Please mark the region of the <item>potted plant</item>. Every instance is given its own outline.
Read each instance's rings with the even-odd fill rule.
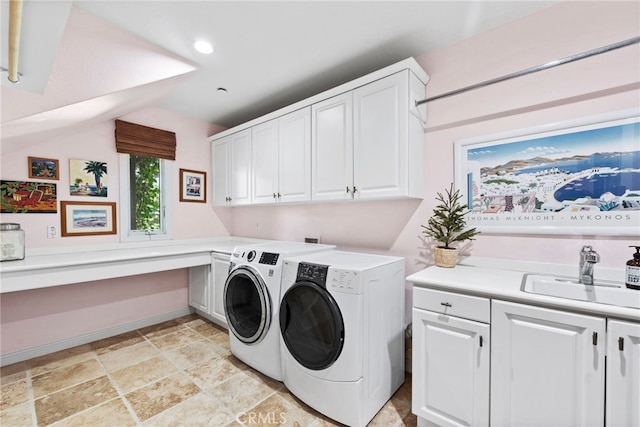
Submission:
[[[468,206],[460,203],[462,196],[458,190],[454,191],[453,182],[448,190],[447,188],[444,194],[438,192],[436,200],[440,202],[434,209],[432,217],[430,217],[426,226],[422,225],[424,229],[422,232],[440,244],[434,248],[434,255],[436,266],[452,268],[456,265],[458,253],[458,248],[450,246],[456,242],[460,242],[468,240],[473,240],[476,235],[480,233],[476,228],[465,229],[466,223],[464,216],[468,213]]]

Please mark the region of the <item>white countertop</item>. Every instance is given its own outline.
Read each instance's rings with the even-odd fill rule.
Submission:
[[[531,265],[527,266],[521,265],[522,270],[510,270],[493,267],[468,265],[458,265],[454,268],[430,267],[409,276],[407,280],[417,286],[497,299],[537,305],[611,317],[621,318],[640,321],[640,310],[630,308],[542,295],[534,294],[521,291],[522,280],[525,273],[536,273],[549,274],[551,269],[554,275],[564,273],[567,269],[560,266],[545,269],[541,272],[539,268],[526,269],[526,267],[537,267]],[[609,279],[612,275],[617,277],[616,271],[609,271],[604,274]],[[503,260],[503,264],[509,264],[509,260]],[[572,266],[565,266],[573,271]],[[640,298],[640,290],[637,297]]]
[[[12,292],[113,278],[211,264],[211,252],[231,254],[236,245],[265,242],[269,240],[232,237],[222,238],[179,240],[94,246],[62,247],[30,250],[24,260],[0,262],[0,293]]]

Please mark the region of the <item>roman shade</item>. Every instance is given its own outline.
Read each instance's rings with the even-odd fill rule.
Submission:
[[[176,146],[176,136],[174,132],[167,131],[119,120],[115,120],[116,126],[115,134],[116,144],[116,152],[148,157],[153,157],[170,160],[175,160]]]

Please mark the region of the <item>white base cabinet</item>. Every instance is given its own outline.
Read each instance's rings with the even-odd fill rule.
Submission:
[[[523,304],[418,287],[413,288],[413,363],[412,410],[418,417],[418,426],[469,426],[490,425],[494,427],[529,426],[598,426],[617,427],[640,426],[640,323]]]
[[[617,427],[640,426],[640,324],[617,320],[608,320],[607,342],[607,357],[606,416],[606,427]]]
[[[230,255],[217,253],[212,253],[212,261],[210,265],[191,267],[189,270],[189,305],[196,309],[197,313],[210,320],[224,327],[227,327],[224,306],[224,288],[230,264]]]
[[[426,425],[455,426],[489,426],[489,402],[490,328],[488,324],[489,308],[489,300],[484,298],[464,297],[449,293],[423,289],[414,289],[412,374],[413,378],[412,407],[415,414],[427,421]],[[485,323],[454,316],[464,316],[474,319],[480,318]],[[486,314],[477,316],[477,307]]]
[[[493,426],[603,426],[604,414],[606,321],[602,318],[500,301],[493,301],[491,325],[493,338],[491,368],[491,422]]]

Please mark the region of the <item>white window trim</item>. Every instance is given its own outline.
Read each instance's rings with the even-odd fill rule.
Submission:
[[[130,217],[130,189],[129,170],[130,156],[127,154],[119,154],[120,196],[119,223],[120,221],[120,242],[127,242],[151,241],[162,240],[172,240],[171,211],[173,197],[172,190],[172,162],[160,159],[162,163],[161,172],[161,208],[164,212],[163,231],[158,230],[150,233],[142,231],[132,231],[130,226],[131,222]]]

